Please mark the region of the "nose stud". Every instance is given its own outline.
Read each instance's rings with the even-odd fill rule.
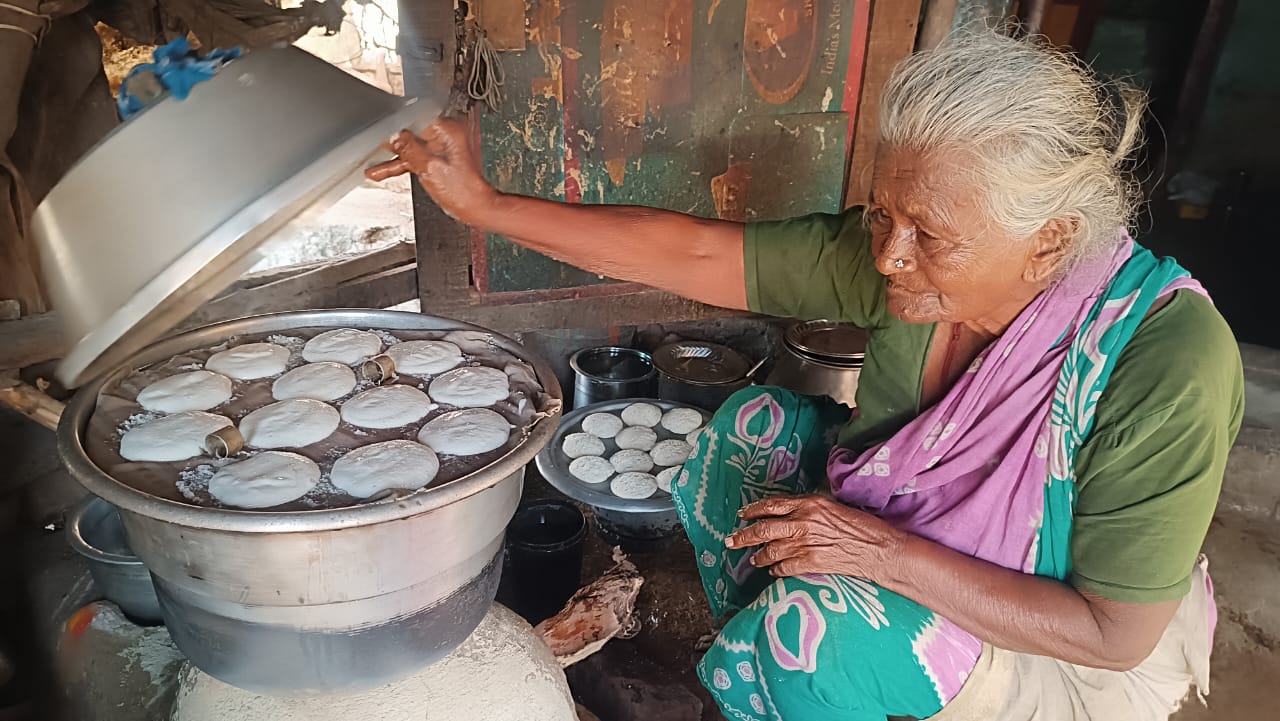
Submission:
[[[894,264],[894,268],[901,269],[905,267],[905,262],[901,259],[897,259]]]

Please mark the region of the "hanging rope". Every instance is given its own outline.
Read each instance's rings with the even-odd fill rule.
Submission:
[[[502,98],[502,89],[505,79],[505,74],[496,50],[487,37],[487,33],[482,29],[477,28],[474,45],[471,54],[471,66],[467,89],[470,99],[475,102],[484,102],[491,112],[497,112]]]
[[[490,112],[497,112],[503,96],[501,88],[505,80],[505,74],[497,51],[487,37],[487,33],[474,22],[468,22],[465,7],[455,7],[455,57],[454,76],[445,115],[466,115],[476,102],[483,102]]]

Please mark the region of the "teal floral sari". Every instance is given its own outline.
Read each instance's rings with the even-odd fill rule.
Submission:
[[[1157,258],[1125,237],[1112,254],[1081,264],[1032,303],[1003,336],[985,350],[945,397],[886,442],[860,452],[829,448],[850,411],[833,403],[775,388],[750,388],[738,393],[718,411],[673,487],[677,509],[695,550],[704,588],[714,614],[731,618],[697,669],[727,718],[743,721],[880,720],[888,716],[929,717],[941,710],[961,689],[982,652],[982,641],[914,601],[858,577],[813,575],[776,579],[749,564],[755,549],[727,550],[724,538],[744,526],[736,512],[745,505],[770,495],[814,493],[825,480],[836,499],[874,512],[895,526],[1001,566],[1063,580],[1069,575],[1076,455],[1092,429],[1095,410],[1119,354],[1158,298],[1182,287],[1204,292],[1174,262]]]

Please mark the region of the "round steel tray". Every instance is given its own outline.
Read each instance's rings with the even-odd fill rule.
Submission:
[[[62,415],[58,431],[58,454],[71,475],[91,492],[122,509],[153,518],[215,530],[246,533],[296,532],[346,528],[397,520],[447,506],[492,487],[527,464],[553,433],[563,397],[557,379],[547,364],[508,337],[468,323],[414,313],[381,310],[339,309],[274,313],[223,322],[180,333],[158,342],[109,373],[100,376],[79,389]],[[551,402],[545,416],[531,427],[527,436],[506,455],[484,467],[448,483],[418,491],[399,499],[391,498],[335,509],[271,512],[197,506],[155,497],[113,478],[90,458],[84,445],[86,430],[102,389],[132,371],[194,348],[213,346],[235,335],[282,332],[301,327],[367,327],[388,330],[473,330],[492,335],[496,346],[531,365]]]
[[[43,200],[32,217],[32,235],[39,248],[44,277],[71,347],[55,374],[68,388],[77,386],[130,359],[232,283],[259,260],[258,248],[290,224],[322,211],[363,182],[363,169],[391,155],[383,146],[390,135],[404,128],[420,130],[439,113],[436,102],[390,95],[295,47],[256,49],[231,62],[181,101],[168,96],[111,132],[72,167]],[[136,169],[127,182],[120,181],[121,169]]]
[[[629,405],[642,402],[656,405],[665,412],[677,408],[691,408],[702,414],[704,425],[710,420],[711,414],[692,405],[672,401],[646,398],[633,398],[605,401],[574,410],[563,417],[559,427],[548,443],[536,457],[537,470],[552,486],[572,499],[601,509],[637,513],[656,513],[674,511],[674,503],[669,495],[661,491],[646,499],[623,499],[608,492],[608,481],[600,484],[588,484],[572,476],[569,471],[570,460],[561,450],[565,435],[581,431],[581,423],[588,414],[600,412],[618,414]],[[683,439],[684,435],[671,433],[659,425],[654,428],[659,440]],[[606,456],[618,451],[613,439],[602,439],[606,448]]]

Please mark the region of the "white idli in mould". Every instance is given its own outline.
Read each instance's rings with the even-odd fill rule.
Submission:
[[[582,423],[582,430],[599,438],[613,438],[623,429],[624,424],[618,416],[610,413],[593,413],[586,416]]]
[[[685,435],[700,427],[703,422],[703,415],[697,409],[680,407],[667,411],[661,418],[661,426],[671,432],[678,435]]]
[[[569,472],[576,478],[584,482],[593,484],[602,483],[614,475],[614,468],[610,461],[598,456],[584,456],[574,459],[569,466]]]
[[[631,449],[625,449],[619,451],[610,457],[610,461],[617,473],[638,472],[649,472],[653,467],[653,461],[647,452]]]
[[[619,449],[631,449],[647,451],[654,447],[657,441],[657,433],[650,428],[639,426],[630,426],[618,432],[614,440]]]
[[[610,483],[610,489],[616,497],[628,499],[643,499],[652,496],[658,488],[655,477],[649,473],[637,472],[627,472],[616,476]]]
[[[673,466],[666,469],[657,474],[656,479],[658,489],[667,493],[671,493],[672,484],[683,468],[682,466]]]
[[[464,360],[460,349],[455,345],[447,341],[404,341],[388,348],[386,354],[394,363],[397,372],[416,376],[433,375],[445,372],[461,364]]]
[[[501,447],[508,441],[513,426],[502,415],[487,409],[464,409],[443,414],[426,423],[417,435],[419,442],[428,446],[438,453],[453,455],[474,455],[488,452]]]
[[[485,407],[506,399],[510,395],[509,378],[503,371],[481,366],[459,368],[450,371],[434,379],[429,386],[429,394],[438,403],[464,408]]]
[[[232,383],[230,379],[220,374],[205,370],[198,370],[170,376],[152,383],[138,393],[136,400],[146,410],[167,413],[177,413],[189,411],[204,411],[226,402],[232,396]]]
[[[658,406],[647,403],[636,403],[630,405],[622,411],[621,418],[627,426],[639,426],[651,428],[658,425],[662,419],[663,413]]]
[[[356,395],[344,402],[341,407],[341,420],[359,427],[374,429],[398,428],[418,421],[436,407],[425,393],[411,386],[400,384],[393,384],[371,388]]]
[[[330,482],[339,489],[357,498],[367,498],[389,489],[415,490],[425,486],[435,479],[439,471],[439,460],[431,448],[409,440],[394,440],[361,447],[346,454],[334,462],[330,475]]]
[[[330,401],[343,397],[352,391],[356,384],[355,374],[349,366],[340,363],[327,361],[305,364],[289,371],[273,382],[272,395],[276,400],[307,399],[322,401]]]
[[[377,335],[370,332],[346,328],[340,328],[320,333],[308,341],[302,349],[302,358],[310,363],[326,361],[341,363],[351,366],[358,364],[380,352],[382,347],[382,339]]]
[[[212,433],[233,424],[227,417],[199,411],[189,411],[166,416],[135,427],[125,432],[121,437],[120,455],[128,461],[159,462],[181,461],[203,454],[205,438]]]
[[[666,467],[684,465],[693,449],[685,440],[674,439],[661,441],[655,445],[649,453],[653,461],[657,466]]]
[[[274,403],[250,412],[239,422],[239,430],[247,446],[266,449],[299,448],[320,442],[331,435],[337,428],[340,422],[339,412],[331,406],[323,402],[310,399],[292,399]]]
[[[285,347],[271,343],[248,343],[216,353],[206,360],[205,369],[239,380],[250,380],[278,375],[284,371],[290,358],[290,351]]]
[[[249,509],[273,507],[296,500],[311,491],[319,481],[321,471],[315,462],[298,454],[275,451],[268,451],[222,467],[209,481],[209,494],[224,505]]]
[[[605,446],[599,438],[587,433],[572,433],[565,436],[562,443],[562,450],[567,457],[574,459],[586,456],[601,456],[605,451]]]

